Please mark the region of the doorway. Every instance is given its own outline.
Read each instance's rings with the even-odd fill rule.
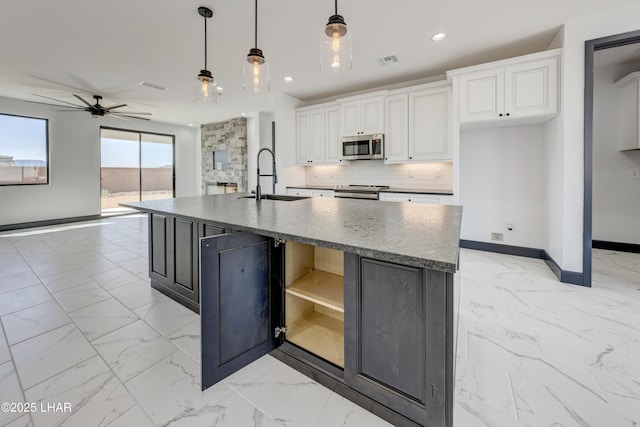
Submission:
[[[127,213],[131,209],[120,207],[118,203],[158,199],[173,198],[175,193],[175,139],[173,135],[167,135],[110,128],[101,128],[101,166],[100,175],[101,209],[102,215],[109,215]]]
[[[625,33],[587,41],[585,45],[585,90],[584,113],[584,180],[583,259],[584,283],[587,287],[592,285],[592,262],[594,242],[594,214],[599,208],[599,201],[594,212],[594,107],[596,100],[594,96],[596,85],[595,75],[596,71],[596,53],[606,50],[612,50],[597,59],[601,63],[615,57],[613,49],[625,49],[616,51],[630,53],[638,49],[628,49],[624,48],[640,43],[640,31]],[[620,67],[619,73],[624,74],[624,67]],[[616,61],[620,63],[623,59],[621,55]]]

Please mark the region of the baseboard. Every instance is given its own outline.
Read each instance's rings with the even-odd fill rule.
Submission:
[[[562,270],[545,249],[540,249],[517,246],[497,244],[493,243],[475,241],[460,239],[460,248],[471,249],[513,255],[527,257],[531,258],[542,259],[561,282],[571,284],[590,287],[590,284],[584,284],[584,273]]]
[[[621,252],[640,253],[640,244],[636,244],[616,242],[596,240],[592,240],[592,247],[596,249],[600,249],[611,250]]]
[[[94,220],[101,219],[101,215],[88,215],[90,216],[85,216],[65,218],[48,220],[38,221],[4,225],[0,225],[0,232],[5,231],[17,230],[22,229],[36,227],[40,227],[56,225],[78,222]]]
[[[491,252],[513,255],[540,259],[544,259],[543,250],[539,249],[517,246],[498,244],[460,239],[460,248],[472,249]]]

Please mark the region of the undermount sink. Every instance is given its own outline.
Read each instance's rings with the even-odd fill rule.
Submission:
[[[301,196],[281,195],[267,194],[263,194],[261,197],[262,200],[266,200],[289,201],[293,201],[310,198],[307,196]],[[255,199],[255,196],[245,196],[241,197],[238,197],[242,199],[244,198],[249,199]]]

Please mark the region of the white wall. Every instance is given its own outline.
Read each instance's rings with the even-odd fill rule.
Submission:
[[[534,248],[545,248],[545,222],[544,149],[544,125],[528,126],[465,130],[460,132],[460,197],[464,210],[461,234],[462,239]],[[504,233],[503,242],[491,240],[491,232]],[[513,224],[513,231],[507,231],[507,224]]]
[[[561,234],[562,247],[558,249],[561,255],[550,253],[563,270],[583,272],[583,201],[584,187],[583,183],[584,133],[584,59],[585,41],[640,29],[640,3],[593,16],[578,19],[565,23],[563,36],[564,42],[561,69],[562,76],[561,97],[563,105],[560,118],[564,123],[555,129],[557,133],[554,138],[561,146],[558,157],[560,160],[550,172],[561,180],[552,189],[551,199],[561,201],[562,208],[558,209],[559,217],[554,219],[562,224],[556,228]]]
[[[185,196],[197,194],[196,180],[199,170],[194,167],[199,151],[194,129],[152,122],[134,121],[127,122],[107,117],[93,119],[88,113],[55,112],[55,107],[0,97],[0,113],[29,116],[49,119],[49,130],[50,184],[33,186],[0,186],[0,225],[95,215],[100,214],[100,126],[169,134],[176,135],[176,196]]]
[[[593,134],[593,239],[626,243],[640,244],[640,179],[630,178],[629,169],[640,169],[640,151],[619,151],[620,130],[619,121],[623,114],[620,97],[623,90],[614,85],[615,81],[633,71],[640,71],[640,62],[596,68],[594,75],[594,111]]]

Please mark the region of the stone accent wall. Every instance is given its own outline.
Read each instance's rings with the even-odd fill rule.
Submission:
[[[247,159],[247,125],[246,118],[241,117],[222,122],[205,124],[201,126],[201,142],[203,191],[206,195],[207,182],[223,182],[236,183],[239,192],[247,191],[248,182]],[[229,158],[227,170],[216,170],[213,164],[213,152],[217,150],[227,150]]]

